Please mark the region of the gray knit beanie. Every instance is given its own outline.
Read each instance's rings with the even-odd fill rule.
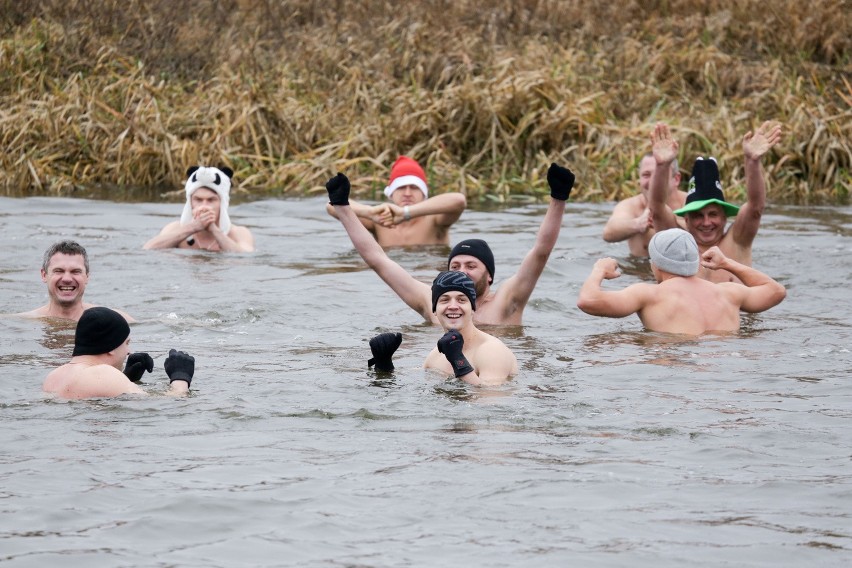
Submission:
[[[692,235],[683,229],[674,228],[658,232],[652,237],[648,248],[651,262],[661,270],[673,274],[683,276],[692,276],[697,273],[699,265],[699,253],[697,245]]]

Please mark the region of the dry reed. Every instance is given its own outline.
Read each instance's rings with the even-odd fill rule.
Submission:
[[[648,146],[648,133],[656,120],[668,122],[680,139],[685,174],[696,155],[716,155],[731,200],[743,199],[742,135],[768,118],[784,123],[784,140],[764,160],[771,200],[798,202],[845,202],[852,187],[852,21],[848,1],[667,0],[608,3],[586,0],[497,0],[484,11],[479,2],[439,0],[405,3],[384,1],[160,0],[92,3],[81,0],[45,0],[37,4],[0,0],[4,33],[0,42],[0,141],[0,185],[7,194],[62,194],[95,186],[179,188],[187,165],[202,163],[231,165],[239,187],[254,192],[300,195],[323,192],[323,181],[336,171],[346,171],[359,194],[377,198],[395,156],[404,153],[422,161],[437,191],[461,190],[470,197],[501,201],[547,194],[544,173],[550,160],[566,164],[577,172],[576,199],[618,199],[636,192],[636,165]]]

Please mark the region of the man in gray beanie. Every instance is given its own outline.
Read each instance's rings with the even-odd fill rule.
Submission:
[[[592,315],[608,317],[624,317],[636,313],[648,331],[698,335],[708,332],[727,332],[739,330],[741,310],[752,313],[765,311],[781,302],[787,294],[785,288],[767,275],[725,256],[718,247],[712,247],[700,255],[697,244],[691,234],[678,228],[657,232],[649,243],[651,265],[657,284],[639,283],[618,291],[603,291],[601,285],[603,280],[617,278],[620,274],[617,262],[611,258],[603,258],[597,261],[581,289],[577,304],[582,311]],[[738,278],[743,284],[733,282],[713,283],[697,276],[699,266],[712,270],[726,270]]]

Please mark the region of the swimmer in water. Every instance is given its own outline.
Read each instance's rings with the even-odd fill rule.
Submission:
[[[67,399],[80,399],[100,397],[113,397],[125,394],[148,394],[138,386],[144,373],[153,371],[154,361],[147,353],[130,353],[130,328],[126,320],[115,311],[104,307],[93,307],[83,312],[75,331],[75,344],[71,360],[48,374],[43,384],[43,391]],[[186,353],[172,349],[163,365],[170,381],[170,388],[167,394],[180,395],[188,392],[194,373],[195,365],[194,358]],[[120,370],[124,364],[124,372]]]

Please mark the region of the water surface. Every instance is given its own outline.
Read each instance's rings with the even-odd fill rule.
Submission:
[[[480,389],[425,373],[420,366],[440,334],[395,297],[354,252],[341,226],[324,213],[324,199],[263,200],[232,206],[232,219],[254,231],[259,252],[245,255],[141,250],[141,245],[181,212],[177,203],[132,203],[60,198],[0,198],[0,237],[5,254],[0,270],[0,313],[25,311],[47,302],[38,271],[43,251],[56,240],[72,237],[88,248],[92,268],[86,300],[127,311],[140,321],[132,329],[132,349],[151,352],[158,366],[145,387],[154,394],[166,388],[162,362],[169,348],[185,349],[197,357],[192,396],[62,402],[45,398],[39,388],[46,373],[71,355],[73,325],[0,317],[0,445],[0,562],[10,566],[646,566],[847,566],[852,560],[852,392],[850,386],[852,208],[769,207],[755,245],[755,265],[788,286],[788,298],[772,311],[746,318],[740,335],[685,340],[641,331],[639,319],[594,319],[575,308],[577,292],[597,257],[615,256],[626,272],[612,287],[650,279],[647,262],[628,259],[625,244],[606,244],[599,236],[612,205],[569,204],[558,244],[525,313],[525,326],[489,330],[501,336],[518,356],[521,374],[503,388]],[[496,254],[496,285],[513,273],[531,246],[545,206],[527,205],[495,211],[466,211],[450,238],[486,237]],[[384,330],[404,333],[393,379],[367,371],[368,338]],[[426,283],[445,265],[446,248],[390,251],[391,256]]]

